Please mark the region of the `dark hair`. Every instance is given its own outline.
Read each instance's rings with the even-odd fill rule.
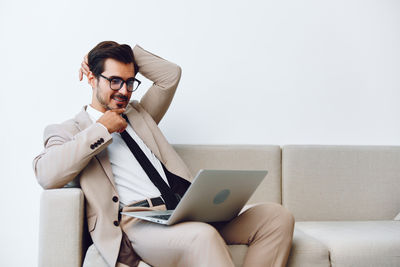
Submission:
[[[111,58],[116,60],[127,64],[132,62],[134,65],[135,76],[139,70],[135,61],[132,49],[129,45],[125,44],[120,45],[116,42],[112,41],[103,41],[98,44],[89,52],[88,57],[88,64],[91,72],[97,77],[104,71],[104,63],[107,58]]]

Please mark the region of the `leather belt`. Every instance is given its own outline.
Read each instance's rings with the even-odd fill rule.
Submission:
[[[149,207],[151,206],[149,202],[150,200],[152,205],[153,206],[157,206],[165,204],[161,197],[157,197],[155,198],[147,199],[140,201],[137,202],[130,205],[126,205],[129,207]]]

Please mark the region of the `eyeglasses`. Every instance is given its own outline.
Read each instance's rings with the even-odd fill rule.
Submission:
[[[124,83],[126,83],[126,85],[127,91],[132,92],[134,92],[138,88],[141,83],[142,82],[135,78],[130,78],[126,80],[126,81],[119,77],[109,77],[111,78],[106,77],[101,74],[99,75],[110,82],[110,88],[115,91],[116,91],[120,90],[123,86]]]

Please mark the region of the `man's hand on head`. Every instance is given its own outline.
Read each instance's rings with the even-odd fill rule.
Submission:
[[[126,120],[120,115],[125,111],[125,108],[122,108],[120,109],[107,110],[97,121],[98,122],[105,126],[108,130],[110,134],[114,132],[119,132],[119,133],[123,132],[126,128],[127,124]]]
[[[79,70],[79,81],[82,81],[83,77],[84,74],[87,77],[90,71],[90,69],[88,63],[88,55],[85,55],[81,64],[81,66]]]

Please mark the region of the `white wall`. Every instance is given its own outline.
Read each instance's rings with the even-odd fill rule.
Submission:
[[[183,75],[173,104],[160,126],[171,143],[218,144],[341,144],[400,145],[399,105],[400,93],[400,1],[386,1],[339,0],[333,1],[146,1],[60,1],[22,1],[0,0],[0,82],[1,96],[0,109],[2,121],[0,141],[2,150],[1,159],[0,200],[2,211],[0,226],[0,266],[35,266],[37,260],[39,198],[41,189],[36,183],[31,166],[32,158],[42,150],[42,132],[45,125],[66,120],[78,112],[82,106],[90,101],[91,88],[85,82],[78,82],[77,71],[83,55],[101,40],[115,40],[121,43],[138,44],[151,51],[179,64],[183,69]],[[138,92],[138,97],[144,93],[145,86]]]

